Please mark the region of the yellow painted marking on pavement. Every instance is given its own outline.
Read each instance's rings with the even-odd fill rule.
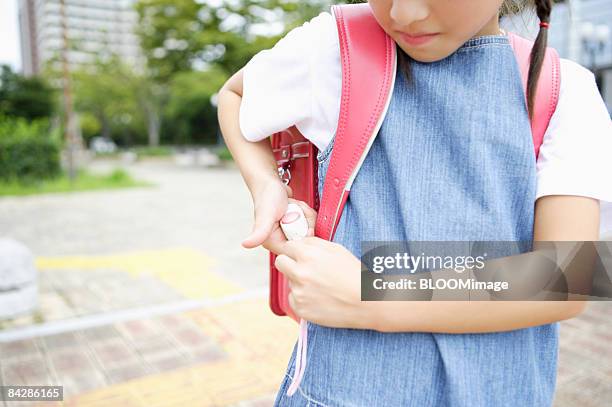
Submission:
[[[266,300],[248,300],[213,308],[191,311],[186,314],[198,324],[206,334],[211,336],[229,355],[226,359],[153,375],[129,381],[79,395],[67,401],[67,405],[88,406],[114,405],[115,401],[121,400],[122,405],[162,407],[206,406],[228,406],[242,401],[254,399],[277,392],[284,375],[298,332],[298,325],[288,318],[282,318],[271,314]]]
[[[82,271],[100,269],[110,269],[124,271],[134,276],[147,275],[152,275],[175,289],[187,299],[218,298],[244,291],[241,287],[208,270],[215,264],[215,259],[191,248],[172,248],[170,249],[140,251],[106,255],[47,257],[36,258],[36,267],[40,270],[63,269]]]

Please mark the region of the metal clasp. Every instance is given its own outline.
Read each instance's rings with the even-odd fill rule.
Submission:
[[[289,164],[287,163],[282,166],[278,167],[278,174],[281,179],[287,186],[291,179],[291,172],[290,174]]]

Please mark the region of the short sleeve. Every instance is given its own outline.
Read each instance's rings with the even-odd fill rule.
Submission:
[[[323,12],[304,24],[291,30],[271,48],[258,52],[245,66],[243,72],[243,92],[239,116],[240,131],[248,141],[259,141],[278,131],[294,125],[320,149],[331,136],[328,128],[337,121],[337,116],[331,121],[324,115],[319,114],[321,103],[329,104],[328,99],[333,96],[327,89],[320,99],[318,90],[326,81],[319,77],[322,67],[333,65],[330,74],[334,83],[341,79],[341,75],[337,80],[332,75],[340,73],[339,56],[336,66],[333,54],[325,51],[337,46],[337,39],[334,46],[333,40],[337,35],[334,18],[329,12]]]
[[[561,82],[559,100],[544,137],[536,165],[537,173],[537,187],[536,198],[548,195],[577,195],[599,199],[602,206],[602,234],[612,232],[612,222],[609,218],[608,205],[612,205],[612,124],[608,110],[597,88],[594,76],[590,71],[575,62],[561,58]]]

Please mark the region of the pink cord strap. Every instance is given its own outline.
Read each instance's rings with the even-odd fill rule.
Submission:
[[[303,319],[300,319],[300,330],[297,343],[296,356],[294,362],[295,363],[294,376],[286,394],[291,397],[295,393],[298,388],[303,376],[306,365],[307,345],[307,321]]]

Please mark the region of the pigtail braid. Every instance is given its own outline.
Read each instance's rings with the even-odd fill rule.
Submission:
[[[530,54],[530,64],[528,73],[527,90],[527,101],[529,117],[531,120],[533,113],[537,84],[544,59],[547,46],[548,28],[547,24],[539,27],[539,31]],[[552,6],[552,0],[535,0],[535,7],[537,16],[541,23],[549,23]]]

